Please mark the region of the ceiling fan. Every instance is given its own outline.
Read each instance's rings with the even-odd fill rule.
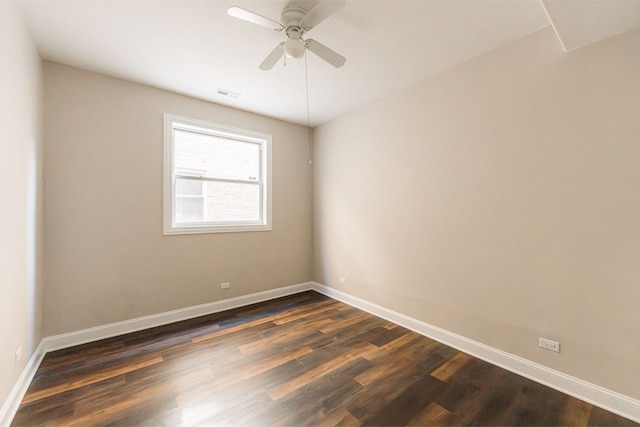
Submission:
[[[263,70],[270,70],[284,54],[290,58],[301,58],[307,49],[336,68],[341,67],[346,62],[346,58],[320,43],[312,39],[303,39],[302,36],[338,11],[346,4],[346,0],[328,0],[319,2],[307,12],[293,2],[281,11],[280,23],[242,8],[235,6],[228,8],[227,12],[231,16],[281,32],[285,32],[287,40],[277,45],[258,67]]]

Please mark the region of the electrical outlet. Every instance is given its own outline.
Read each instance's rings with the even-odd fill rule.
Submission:
[[[556,352],[560,353],[560,343],[553,341],[540,337],[539,340],[539,347]]]
[[[220,284],[220,289],[229,289],[230,287],[230,282],[225,282]]]
[[[339,283],[342,285],[346,285],[346,278],[344,277],[340,277],[339,279]]]
[[[15,355],[15,363],[17,364],[20,360],[22,356],[22,347],[20,347],[16,350]]]

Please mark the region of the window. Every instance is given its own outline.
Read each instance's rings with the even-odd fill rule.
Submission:
[[[181,117],[165,114],[164,119],[165,145],[164,186],[164,234],[171,234],[271,230],[270,152],[272,136]]]

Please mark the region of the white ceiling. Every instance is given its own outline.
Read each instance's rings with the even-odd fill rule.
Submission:
[[[634,0],[541,0],[552,24],[565,50],[570,51],[607,38],[623,33],[640,26],[640,1]]]
[[[289,60],[286,67],[279,63],[270,71],[259,70],[258,66],[269,52],[285,38],[283,34],[227,16],[226,8],[236,5],[277,21],[288,0],[17,0],[36,44],[45,59],[189,95],[214,102],[301,124],[307,124],[304,60]],[[577,48],[640,26],[640,0],[347,0],[347,5],[308,34],[346,57],[348,62],[341,68],[335,69],[312,54],[308,55],[309,110],[311,126],[315,126],[474,57],[497,48],[551,24],[566,51]],[[240,94],[236,99],[217,94],[219,88]],[[295,0],[307,10],[318,2],[314,0]]]

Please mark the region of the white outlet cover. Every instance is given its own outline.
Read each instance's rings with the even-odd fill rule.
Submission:
[[[560,343],[540,337],[539,340],[539,347],[556,352],[560,353]]]

